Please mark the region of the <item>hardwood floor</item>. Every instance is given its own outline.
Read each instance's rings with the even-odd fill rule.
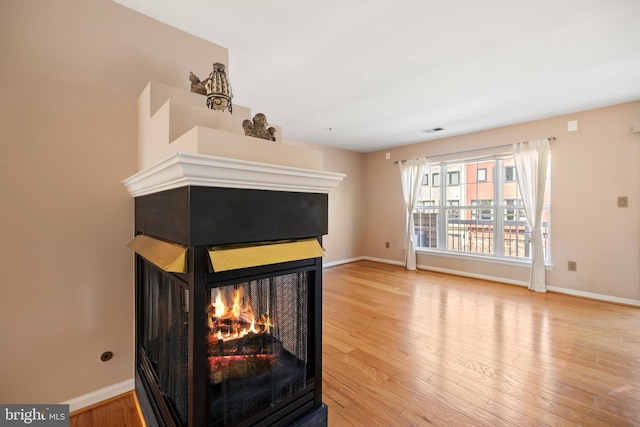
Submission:
[[[72,413],[70,419],[70,427],[145,427],[145,425],[141,420],[135,398],[133,392],[129,392],[92,406]]]
[[[364,261],[324,269],[323,400],[329,406],[329,426],[573,426],[640,426],[640,309],[552,293],[533,293],[521,287],[422,271],[410,272],[401,267]]]
[[[423,271],[411,272],[397,266],[364,261],[324,269],[323,400],[329,407],[329,426],[397,427],[406,426],[640,426],[640,309],[553,293],[533,293],[522,287]],[[139,427],[133,396],[72,416],[71,427]]]

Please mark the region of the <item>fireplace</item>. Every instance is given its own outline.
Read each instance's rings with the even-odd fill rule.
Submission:
[[[155,82],[149,82],[138,98],[138,172],[122,182],[135,200],[135,233],[129,247],[135,251],[136,338],[135,388],[147,425],[199,427],[216,426],[327,426],[327,408],[322,402],[322,237],[328,233],[328,195],[346,175],[323,170],[323,152],[312,148],[283,142],[279,130],[276,142],[245,135],[242,122],[252,116],[249,108],[234,104],[233,115],[205,108],[201,95]]]
[[[328,194],[187,185],[135,197],[135,238],[130,245],[136,253],[136,390],[147,424],[151,426],[292,426],[327,426],[327,408],[322,402],[321,312],[322,262],[321,240],[328,227]]]

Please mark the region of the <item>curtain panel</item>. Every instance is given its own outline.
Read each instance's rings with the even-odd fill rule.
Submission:
[[[544,198],[549,160],[550,145],[548,139],[539,140],[513,144],[513,151],[517,180],[517,184],[522,198],[528,224],[531,231],[531,267],[529,285],[529,289],[538,292],[547,292],[545,268],[543,238],[541,230],[542,215],[544,204]]]
[[[413,159],[398,163],[399,166],[406,211],[405,265],[408,270],[416,270],[415,233],[414,217],[413,213],[420,196],[424,174],[426,173],[427,163],[427,159]]]

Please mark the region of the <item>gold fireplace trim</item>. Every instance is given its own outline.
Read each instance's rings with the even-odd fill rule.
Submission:
[[[167,272],[187,273],[188,269],[186,258],[187,247],[181,245],[160,240],[139,233],[127,246],[131,249],[158,267]]]
[[[324,251],[317,239],[302,240],[273,243],[261,244],[249,246],[235,247],[213,247],[209,249],[209,255],[214,271],[218,272],[260,266],[279,263],[320,257],[324,257]]]

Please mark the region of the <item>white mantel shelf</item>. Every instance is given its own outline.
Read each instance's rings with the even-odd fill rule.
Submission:
[[[297,168],[193,153],[177,152],[157,163],[144,169],[123,181],[124,185],[133,198],[171,189],[187,186],[196,186],[253,189],[279,191],[317,193],[328,193],[336,187],[344,178],[345,174]]]

